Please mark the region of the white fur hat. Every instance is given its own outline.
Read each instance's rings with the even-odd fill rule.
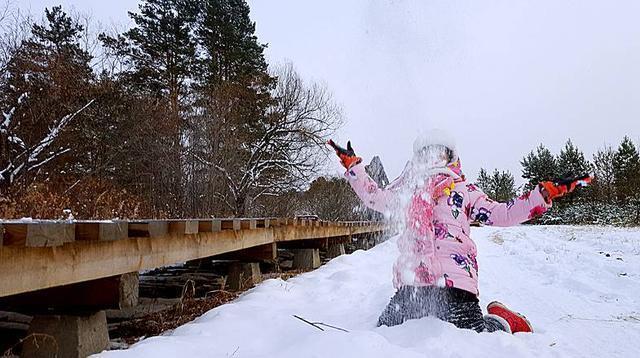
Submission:
[[[435,145],[441,145],[449,149],[453,152],[452,161],[458,160],[458,154],[454,137],[448,132],[444,130],[438,128],[434,128],[426,131],[418,135],[414,142],[413,147],[414,155],[418,153],[425,148]]]

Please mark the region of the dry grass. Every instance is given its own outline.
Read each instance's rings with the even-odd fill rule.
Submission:
[[[8,358],[19,357],[19,355],[15,353],[15,350],[20,347],[26,342],[33,339],[34,346],[39,347],[42,345],[47,344],[48,341],[55,347],[55,351],[58,351],[58,344],[56,340],[53,336],[46,334],[37,333],[33,333],[21,339],[9,349],[5,351],[2,355],[3,358]]]
[[[243,285],[244,290],[233,292],[222,290],[208,292],[204,298],[194,298],[195,291],[193,282],[190,280],[185,283],[180,301],[168,309],[151,313],[142,317],[127,321],[122,323],[114,330],[109,334],[113,337],[118,337],[128,344],[132,344],[138,341],[142,337],[157,336],[167,331],[172,330],[199,317],[208,311],[214,308],[227,303],[235,299],[243,292],[252,287],[251,285]],[[270,273],[261,275],[263,279],[279,278],[286,280],[309,270],[290,270],[290,271]]]
[[[122,338],[126,343],[131,344],[137,342],[140,337],[155,336],[159,335],[166,331],[174,329],[195,319],[210,310],[233,300],[239,296],[240,293],[224,291],[215,291],[203,298],[185,297],[169,309],[152,313],[143,317],[128,321],[121,324],[111,335]]]

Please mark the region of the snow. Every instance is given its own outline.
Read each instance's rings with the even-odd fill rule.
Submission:
[[[419,133],[413,143],[413,149],[414,155],[418,154],[422,149],[430,146],[431,145],[442,145],[450,149],[454,152],[454,158],[458,158],[457,150],[456,141],[453,135],[447,131],[443,129],[439,128],[429,128],[423,133]]]
[[[372,249],[338,257],[317,270],[288,280],[267,280],[235,301],[212,310],[196,320],[162,336],[145,339],[128,350],[104,352],[99,357],[397,357],[586,357],[637,356],[637,343],[640,338],[640,229],[625,229],[606,227],[521,226],[510,228],[473,228],[472,235],[479,250],[481,306],[495,299],[525,314],[534,325],[535,334],[480,333],[457,329],[453,325],[431,318],[409,321],[397,327],[375,327],[378,316],[393,294],[391,267],[398,253],[394,238]],[[346,329],[348,333],[326,327],[322,331],[293,317],[293,314],[314,322],[321,322]]]

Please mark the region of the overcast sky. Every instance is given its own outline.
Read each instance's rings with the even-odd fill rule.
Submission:
[[[517,1],[324,0],[320,1],[283,0],[255,0],[249,1],[260,41],[269,44],[267,56],[270,63],[292,62],[305,78],[325,82],[343,108],[347,122],[335,138],[344,141],[351,139],[356,152],[368,161],[374,155],[380,155],[390,177],[398,175],[410,155],[412,142],[418,131],[432,127],[446,128],[457,138],[459,151],[466,171],[474,177],[480,167],[510,169],[518,179],[521,172],[520,159],[541,142],[557,152],[569,137],[590,157],[593,152],[606,144],[617,146],[623,136],[628,134],[637,144],[640,134],[640,1],[549,0]],[[76,1],[20,0],[19,4],[37,14],[45,7],[61,3],[82,12],[88,12],[105,24],[128,25],[127,10],[136,10],[137,0]]]

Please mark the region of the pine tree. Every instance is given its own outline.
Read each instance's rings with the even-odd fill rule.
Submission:
[[[250,9],[245,0],[205,0],[203,4],[203,15],[198,27],[198,36],[200,44],[206,52],[203,60],[205,68],[204,79],[208,84],[218,84],[226,82],[240,83],[248,81],[260,81],[267,73],[267,65],[263,53],[266,45],[259,43],[255,34],[255,25],[249,17]]]
[[[281,177],[283,181],[292,180],[287,170],[264,164],[267,160],[287,162],[286,151],[270,144],[275,133],[270,133],[270,110],[275,102],[271,94],[276,79],[269,75],[264,54],[265,45],[259,43],[255,34],[255,25],[249,17],[249,7],[245,0],[207,0],[202,3],[202,13],[198,20],[196,33],[201,53],[197,94],[198,104],[203,110],[195,125],[198,156],[205,158],[210,162],[224,180],[221,191],[217,196],[223,199],[224,204],[231,207],[233,215],[244,215],[251,204],[251,200],[261,193],[272,190],[274,178]],[[248,177],[251,172],[256,174]]]
[[[143,0],[139,7],[139,13],[129,12],[129,16],[135,24],[130,30],[115,38],[102,34],[100,37],[106,47],[122,56],[124,63],[132,68],[126,72],[131,85],[136,88],[141,89],[158,98],[165,98],[169,100],[171,110],[176,116],[180,112],[181,102],[187,94],[188,84],[194,73],[196,62],[196,40],[193,35],[196,17],[199,10],[199,1],[169,0]]]
[[[488,193],[492,190],[492,185],[491,178],[488,174],[486,170],[482,167],[479,172],[478,177],[476,181],[476,184],[483,192]]]
[[[107,49],[115,53],[121,60],[125,69],[119,76],[122,83],[141,98],[142,102],[153,98],[156,107],[148,109],[157,117],[149,122],[146,144],[149,146],[150,155],[163,164],[147,160],[143,171],[148,173],[149,186],[153,191],[151,196],[155,210],[171,211],[175,215],[185,211],[185,182],[191,174],[186,172],[185,154],[188,150],[190,127],[190,113],[195,109],[191,107],[191,85],[197,77],[197,40],[194,34],[197,15],[201,9],[199,0],[143,0],[139,5],[139,13],[129,12],[129,17],[134,21],[134,26],[123,34],[113,37],[102,34],[100,38]]]
[[[573,145],[570,138],[566,143],[564,148],[561,150],[557,159],[558,171],[561,177],[575,177],[590,173],[592,170],[592,166],[585,158],[583,152]]]
[[[560,152],[557,159],[559,177],[564,178],[570,178],[580,176],[591,173],[593,169],[591,164],[585,158],[583,152],[573,145],[570,138],[566,143],[564,148]],[[590,187],[586,187],[576,191],[566,196],[562,201],[563,205],[573,205],[577,199],[581,200],[585,200],[588,196],[592,195],[592,191]]]
[[[615,153],[611,147],[608,146],[599,150],[593,155],[594,171],[594,176],[595,178],[593,184],[594,191],[597,200],[604,202],[608,202],[615,198],[615,186],[614,182],[615,176],[614,177],[615,169]]]
[[[495,169],[492,175],[491,180],[493,184],[493,191],[494,199],[500,202],[505,202],[515,197],[516,195],[515,181],[513,175],[508,171],[503,171],[501,172]]]
[[[536,151],[531,151],[521,162],[523,169],[522,177],[528,180],[528,182],[525,186],[525,190],[531,190],[536,187],[539,182],[543,181],[556,179],[559,175],[558,165],[556,160],[553,155],[544,145],[540,144],[536,149]]]
[[[625,136],[618,149],[615,154],[614,163],[614,182],[619,200],[627,200],[638,194],[640,187],[640,157],[637,149],[629,137]]]
[[[516,190],[514,176],[508,171],[499,171],[498,169],[494,169],[493,173],[489,176],[485,169],[481,168],[476,185],[482,189],[484,193],[492,199],[501,202],[505,202],[516,196]]]

